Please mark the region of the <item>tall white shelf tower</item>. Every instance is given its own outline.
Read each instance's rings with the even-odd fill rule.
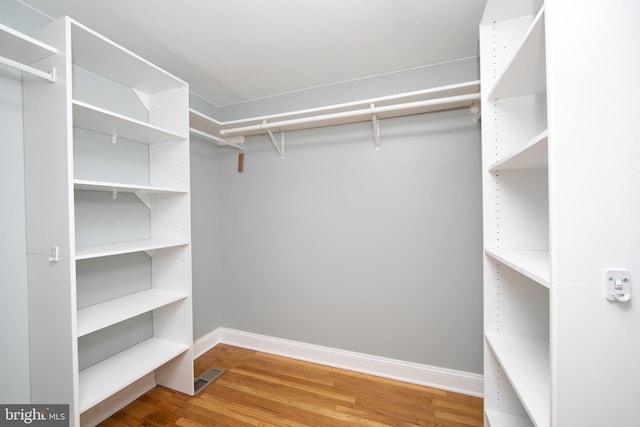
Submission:
[[[34,404],[70,403],[71,426],[93,425],[158,383],[190,395],[194,392],[193,372],[191,283],[189,136],[187,84],[75,21],[65,17],[43,28],[37,37],[58,51],[30,65],[36,68],[55,71],[55,82],[24,76],[24,117],[30,329],[31,396]]]
[[[635,187],[640,180],[640,134],[633,104],[640,94],[637,78],[640,73],[639,26],[640,4],[622,0],[584,2],[521,0],[489,0],[480,26],[484,208],[485,426],[631,426],[637,423],[636,409],[640,404],[640,318],[638,286],[640,282],[640,194]],[[614,295],[606,298],[610,284]]]

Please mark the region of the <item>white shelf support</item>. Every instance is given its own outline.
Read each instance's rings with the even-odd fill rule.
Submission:
[[[151,111],[151,97],[146,93],[141,91],[141,90],[134,88],[132,88],[133,91],[138,98],[145,107],[147,111]]]
[[[133,194],[150,210],[152,210],[152,203],[151,198],[153,196],[145,192],[137,191]]]
[[[244,146],[242,143],[238,144],[230,141],[205,132],[199,130],[194,128],[190,128],[190,133],[215,141],[223,145],[230,146],[244,152]]]
[[[376,114],[374,112],[372,115],[373,134],[374,136],[374,141],[375,149],[376,151],[380,151],[380,142],[379,125],[379,121]],[[375,104],[371,104],[371,110],[374,111],[375,109]]]
[[[267,131],[271,141],[274,147],[282,159],[284,159],[284,149],[285,139],[284,132],[281,132],[281,137],[280,146],[278,146],[278,144],[275,139],[273,133],[270,128],[266,128]],[[264,121],[264,124],[267,125],[267,121]]]
[[[2,56],[0,56],[0,64],[8,66],[18,70],[24,73],[27,73],[41,78],[50,82],[55,82],[55,67],[50,71],[43,71],[35,68]]]

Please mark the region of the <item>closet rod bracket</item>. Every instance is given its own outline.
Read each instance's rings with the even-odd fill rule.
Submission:
[[[372,121],[374,140],[375,149],[376,151],[380,151],[380,138],[379,125],[379,121],[375,112],[373,113],[372,114]],[[370,107],[372,111],[375,111],[375,104],[371,103]]]
[[[265,129],[267,130],[269,137],[275,149],[278,153],[279,154],[281,159],[284,159],[285,135],[283,130],[280,132],[281,136],[280,140],[280,144],[277,143],[274,135],[270,128]],[[265,126],[267,123],[266,119],[263,123]]]

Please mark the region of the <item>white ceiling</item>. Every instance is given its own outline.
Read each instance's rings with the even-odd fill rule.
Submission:
[[[68,15],[190,83],[191,91],[218,105],[232,104],[299,90],[435,64],[478,55],[478,26],[486,0],[20,0],[53,18]]]

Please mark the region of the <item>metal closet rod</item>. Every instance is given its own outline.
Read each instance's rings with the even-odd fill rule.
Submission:
[[[259,130],[267,130],[277,128],[283,128],[287,126],[327,121],[336,119],[371,115],[388,112],[398,111],[415,108],[434,106],[445,106],[452,103],[467,102],[472,103],[480,100],[480,93],[467,94],[405,103],[392,105],[366,108],[355,110],[327,114],[272,122],[266,122],[259,124],[219,130],[221,135],[239,134]]]
[[[220,143],[224,145],[227,145],[236,148],[240,150],[244,150],[244,148],[241,144],[237,144],[226,140],[224,139],[199,130],[194,128],[190,128],[190,133],[192,133],[200,136],[206,138],[213,140]]]
[[[2,56],[0,56],[0,64],[8,66],[18,70],[44,79],[50,82],[55,82],[55,69],[49,72],[42,71],[37,69],[21,63]]]

